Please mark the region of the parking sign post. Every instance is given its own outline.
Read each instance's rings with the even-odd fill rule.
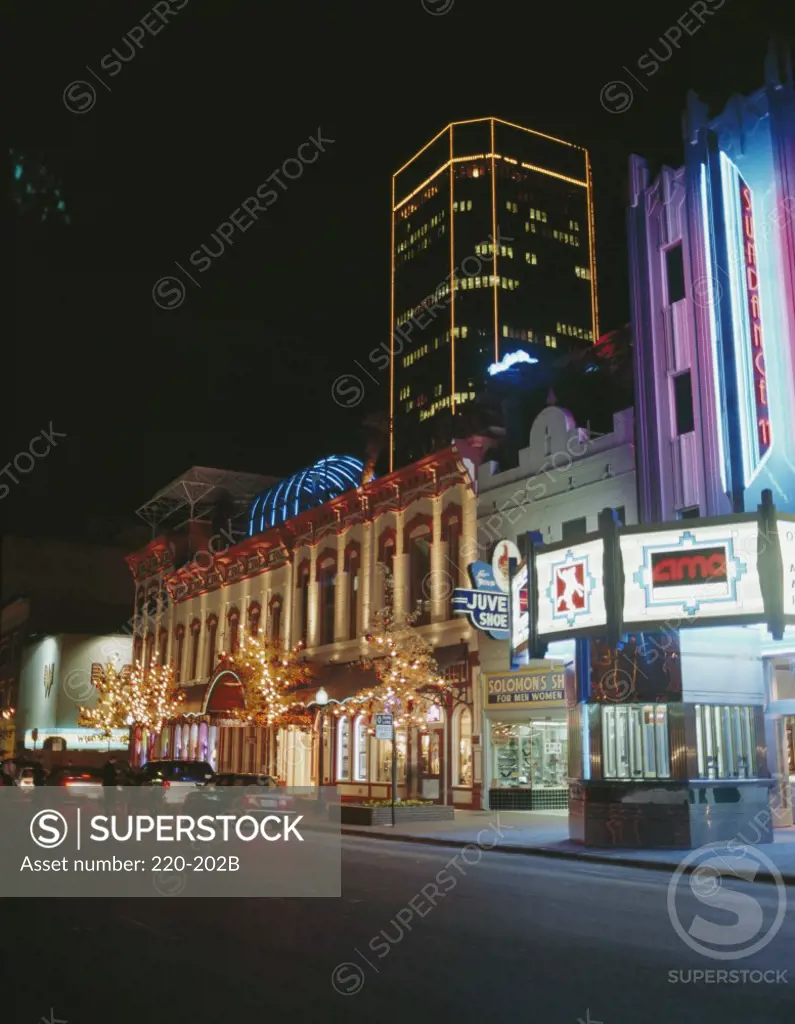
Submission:
[[[397,780],[397,756],[395,740],[393,714],[376,714],[375,734],[376,740],[391,740],[392,760],[392,781],[391,804],[391,825],[395,827],[395,811]]]

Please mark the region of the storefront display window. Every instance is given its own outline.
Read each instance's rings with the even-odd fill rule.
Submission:
[[[603,754],[603,778],[623,779],[670,778],[670,766],[668,732],[668,709],[666,704],[642,705],[603,706],[602,712]]]
[[[565,722],[540,721],[527,724],[492,723],[491,742],[493,754],[493,785],[499,788],[528,787],[535,789],[563,788],[567,786],[567,728]]]
[[[361,715],[356,721],[354,726],[355,744],[355,777],[357,781],[367,781],[367,726],[366,719]]]
[[[387,740],[381,740],[375,742],[376,750],[376,782],[392,782],[392,742]],[[397,729],[396,733],[397,767],[397,780],[399,784],[405,782],[406,776],[407,741],[406,729]]]
[[[749,778],[753,776],[753,754],[755,747],[753,708],[745,706],[695,705],[697,748],[699,777],[707,779],[736,778]]]
[[[425,776],[440,776],[440,736],[441,734],[439,730],[434,730],[423,734],[421,738],[422,772]]]
[[[345,717],[340,720],[338,728],[338,753],[337,776],[338,779],[346,780],[350,778],[350,740],[351,724],[349,718]]]
[[[457,739],[458,743],[457,784],[463,786],[472,786],[472,719],[471,712],[465,708],[460,711],[457,721],[458,733]]]

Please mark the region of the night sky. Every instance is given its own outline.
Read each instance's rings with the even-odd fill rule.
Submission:
[[[369,411],[388,407],[388,378],[365,380],[366,398],[352,409],[332,401],[332,382],[349,371],[389,334],[389,201],[391,173],[450,120],[494,115],[582,144],[591,150],[595,180],[597,256],[603,332],[629,320],[624,223],[627,156],[633,151],[677,166],[682,163],[681,114],[688,87],[715,104],[761,86],[767,37],[774,26],[773,6],[742,0],[707,0],[703,25],[679,2],[590,4],[421,0],[288,4],[176,0],[159,6],[166,23],[145,3],[18,3],[7,38],[9,145],[37,157],[60,179],[70,225],[41,223],[9,201],[5,211],[14,254],[15,341],[4,347],[2,465],[50,425],[67,436],[0,502],[0,515],[9,528],[78,534],[91,517],[127,518],[155,491],[195,463],[282,476],[334,451],[362,455],[362,420]],[[188,259],[225,220],[319,129],[332,144],[263,212],[200,274]],[[174,310],[159,309],[151,296],[156,280],[176,273],[186,284],[185,300]],[[602,89],[615,79],[630,84],[635,97],[625,111],[626,86]],[[93,101],[79,80],[91,82],[97,99],[84,113],[69,112]],[[119,68],[112,48],[129,59]],[[195,286],[174,264],[193,273]]]

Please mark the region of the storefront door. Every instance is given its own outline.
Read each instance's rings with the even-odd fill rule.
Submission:
[[[444,748],[444,732],[442,727],[433,727],[420,734],[419,785],[419,798],[443,803],[444,797],[442,780],[443,776]]]

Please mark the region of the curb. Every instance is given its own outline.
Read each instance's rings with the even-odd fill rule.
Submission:
[[[667,872],[672,872],[678,868],[678,863],[669,863],[652,860],[608,856],[603,854],[564,850],[559,850],[547,847],[510,846],[496,846],[485,852],[541,857],[550,859],[569,860],[584,862]],[[466,842],[455,839],[444,839],[435,837],[415,836],[386,832],[366,832],[359,829],[343,827],[340,834],[356,837],[450,848],[466,848],[478,845],[473,842]],[[780,874],[780,879],[767,872],[760,872],[753,878],[753,882],[772,884],[779,884],[779,880],[785,884],[795,886],[795,875]],[[682,874],[692,874],[700,866],[696,864],[682,869]]]

